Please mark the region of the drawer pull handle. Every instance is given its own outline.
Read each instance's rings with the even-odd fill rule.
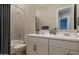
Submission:
[[[37,45],[34,44],[33,47],[33,51],[37,51]]]
[[[70,55],[70,53],[67,53],[67,55]]]

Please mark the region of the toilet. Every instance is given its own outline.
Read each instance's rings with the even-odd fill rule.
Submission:
[[[14,39],[16,40],[11,40],[11,49],[10,47],[11,51],[10,54],[13,55],[26,55],[26,46],[27,48],[26,41],[27,35],[25,35],[24,40]]]
[[[25,55],[26,53],[26,44],[21,44],[17,45],[14,47],[15,53],[17,55]]]

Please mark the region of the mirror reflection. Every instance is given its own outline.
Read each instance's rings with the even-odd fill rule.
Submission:
[[[37,5],[36,12],[36,18],[38,26],[37,24],[37,26],[39,29],[40,31],[43,26],[48,26],[50,30],[56,29],[61,30],[61,29],[64,30],[74,30],[74,5],[72,4],[44,4],[40,5]]]

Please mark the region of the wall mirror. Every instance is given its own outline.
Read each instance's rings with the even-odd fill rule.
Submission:
[[[37,5],[36,10],[36,18],[37,22],[36,20],[37,26],[40,30],[42,26],[49,26],[50,30],[54,29],[55,28],[59,29],[59,30],[63,29],[62,30],[66,29],[67,31],[67,29],[70,30],[74,30],[74,4],[40,4],[42,5]],[[59,20],[60,18],[60,22]],[[61,23],[58,23],[59,22]],[[67,23],[68,23],[68,24],[67,25]],[[61,25],[62,25],[62,26],[61,27]]]

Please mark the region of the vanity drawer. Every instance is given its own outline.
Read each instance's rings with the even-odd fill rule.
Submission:
[[[68,49],[70,49],[74,50],[79,51],[79,43],[77,42],[64,41],[60,40],[55,40],[51,39],[50,41],[49,39],[49,45],[57,46],[60,47]]]
[[[29,37],[28,36],[27,41],[32,42],[37,42],[41,43],[48,44],[48,39],[44,38],[34,37]]]

